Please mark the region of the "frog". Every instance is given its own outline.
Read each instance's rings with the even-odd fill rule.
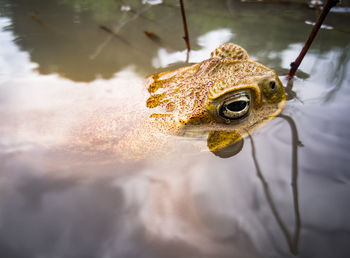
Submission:
[[[116,158],[124,162],[154,159],[177,156],[177,154],[196,153],[208,151],[221,158],[229,158],[239,153],[243,149],[244,138],[264,124],[278,115],[284,109],[286,98],[284,87],[277,75],[273,70],[255,61],[251,60],[246,50],[240,46],[233,43],[226,43],[217,47],[206,60],[173,70],[153,74],[136,83],[134,90],[141,91],[140,96],[136,96],[130,92],[130,86],[119,84],[119,97],[107,105],[106,101],[90,104],[92,108],[91,112],[85,110],[77,115],[77,120],[68,132],[62,145],[68,151],[92,157],[102,156],[112,160]]]
[[[154,111],[149,118],[153,121],[152,126],[165,133],[184,137],[188,136],[195,137],[199,135],[207,135],[207,148],[214,154],[221,157],[230,157],[238,153],[243,148],[243,138],[250,134],[268,121],[275,117],[283,110],[286,100],[286,94],[282,83],[275,71],[255,61],[251,60],[246,50],[237,44],[231,43],[224,43],[211,52],[210,58],[199,63],[169,71],[153,74],[146,79],[146,86],[149,96],[146,102],[146,107]]]

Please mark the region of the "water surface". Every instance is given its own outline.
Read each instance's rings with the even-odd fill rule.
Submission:
[[[350,173],[350,120],[349,116],[350,78],[349,3],[345,1],[330,14],[301,66],[282,117],[274,119],[245,140],[242,151],[233,157],[223,159],[208,152],[205,140],[166,136],[160,149],[153,149],[143,141],[142,134],[119,146],[126,133],[136,128],[149,113],[145,106],[147,93],[143,85],[145,76],[185,65],[186,53],[178,1],[124,1],[34,0],[0,0],[0,257],[262,257],[345,257],[349,254],[350,226]],[[245,47],[252,58],[273,69],[283,78],[300,50],[319,12],[303,1],[277,2],[185,1],[192,49],[189,62],[194,63],[206,59],[214,48],[225,42],[234,42]],[[144,31],[156,36],[150,38]],[[130,149],[138,155],[130,155]]]

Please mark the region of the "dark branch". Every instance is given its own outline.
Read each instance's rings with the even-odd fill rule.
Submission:
[[[180,0],[180,4],[182,17],[184,29],[185,36],[182,38],[185,40],[187,51],[187,57],[186,61],[188,62],[189,55],[190,49],[191,51],[190,44],[188,30],[186,19],[185,11],[184,9],[183,0]]]
[[[339,1],[340,0],[327,0],[319,17],[310,34],[308,39],[305,44],[299,55],[294,62],[291,63],[291,68],[287,76],[287,80],[291,80],[294,76],[303,59],[310,47],[320,28],[323,22],[331,8],[335,6]]]

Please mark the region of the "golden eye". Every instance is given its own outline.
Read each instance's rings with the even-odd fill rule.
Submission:
[[[218,113],[222,118],[230,120],[236,120],[240,119],[244,117],[248,114],[250,107],[250,96],[248,93],[242,92],[231,96],[231,97],[224,100],[223,103],[219,106]]]

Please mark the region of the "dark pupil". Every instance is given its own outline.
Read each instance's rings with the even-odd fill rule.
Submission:
[[[228,105],[227,104],[227,109],[229,109],[231,111],[237,111],[235,112],[243,110],[247,105],[246,101],[236,101],[234,102],[233,102]]]

